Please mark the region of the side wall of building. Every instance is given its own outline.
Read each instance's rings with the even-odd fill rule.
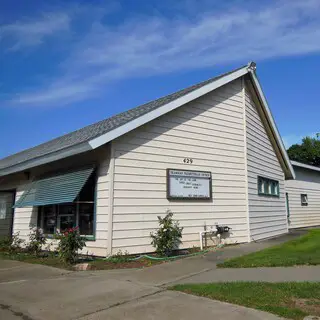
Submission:
[[[109,203],[109,164],[110,158],[108,145],[86,154],[82,154],[75,157],[69,158],[30,170],[30,179],[26,181],[26,176],[22,174],[6,178],[0,185],[0,190],[12,189],[16,190],[16,201],[20,198],[28,186],[33,177],[44,174],[48,172],[60,171],[66,168],[78,168],[84,165],[95,163],[97,167],[96,205],[96,220],[95,241],[87,241],[86,248],[82,251],[85,253],[103,256],[107,255],[107,242]],[[22,208],[14,208],[13,233],[19,233],[21,239],[27,240],[30,232],[30,227],[37,225],[38,213],[38,207],[26,207]],[[55,241],[50,242],[54,244]]]
[[[250,227],[250,234],[252,241],[275,236],[281,234],[286,233],[288,229],[287,224],[286,204],[285,195],[285,181],[284,174],[273,147],[271,143],[256,106],[252,98],[250,91],[246,88],[245,93],[246,115],[247,158],[248,176],[248,188]],[[279,181],[280,187],[280,193],[279,197],[264,196],[258,194],[258,176],[260,176]]]
[[[114,141],[115,155],[113,226],[113,252],[120,250],[132,253],[155,251],[150,242],[150,232],[154,231],[158,226],[157,216],[164,216],[168,208],[174,213],[174,219],[178,220],[183,228],[183,247],[199,246],[199,232],[216,224],[223,224],[233,227],[228,242],[246,242],[248,238],[247,217],[246,185],[244,137],[244,109],[241,80],[237,80],[229,84],[157,119],[119,138]],[[212,201],[169,201],[166,196],[166,168],[208,171],[212,172]],[[192,164],[183,163],[185,158],[192,159]]]
[[[289,228],[294,228],[316,226],[320,226],[320,172],[306,169],[294,166],[294,168],[296,175],[296,180],[286,180],[286,192],[288,193],[289,211]],[[301,205],[301,194],[307,194],[308,198],[308,206]]]

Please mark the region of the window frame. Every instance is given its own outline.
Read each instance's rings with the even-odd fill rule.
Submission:
[[[309,203],[308,194],[304,193],[300,195],[301,202],[301,206],[302,206],[304,207],[309,205]],[[307,198],[306,199],[306,201],[303,201],[303,197]]]
[[[276,180],[261,176],[258,176],[257,179],[257,183],[258,195],[261,196],[265,196],[269,197],[280,198],[280,182],[277,180]]]
[[[97,187],[98,177],[96,169],[92,174],[94,175],[94,194],[93,201],[78,201],[78,195],[75,201],[71,203],[65,203],[49,205],[47,206],[53,206],[56,218],[56,223],[54,229],[55,230],[54,234],[50,234],[44,233],[45,237],[49,239],[54,239],[54,235],[57,231],[61,232],[58,230],[59,210],[59,205],[67,205],[74,204],[76,208],[75,219],[75,226],[79,226],[79,222],[80,212],[79,208],[81,203],[92,203],[93,205],[93,231],[92,235],[80,235],[88,241],[95,241],[96,239],[96,225],[97,195]],[[38,209],[38,213],[37,226],[43,229],[44,217],[43,211],[45,206],[39,206]],[[63,214],[61,215],[65,215],[67,214]]]

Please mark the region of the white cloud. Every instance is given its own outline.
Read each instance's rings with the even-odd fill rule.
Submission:
[[[316,133],[310,133],[308,134],[301,135],[297,134],[291,134],[282,136],[282,141],[283,139],[284,144],[287,149],[294,144],[299,144],[301,143],[303,138],[307,136],[310,137],[316,137]]]
[[[35,19],[29,20],[20,21],[10,24],[5,25],[1,27],[0,40],[4,41],[5,39],[11,45],[7,50],[13,51],[17,51],[27,47],[37,46],[37,45],[41,44],[45,37],[51,36],[55,34],[60,31],[68,30],[70,21],[70,17],[65,13],[46,13]]]
[[[225,10],[221,11],[215,10],[210,7],[193,16],[187,15],[181,15],[175,19],[169,19],[162,15],[154,16],[146,15],[127,20],[117,26],[110,25],[103,20],[93,18],[92,28],[82,36],[80,40],[69,44],[70,48],[69,56],[61,66],[60,75],[52,80],[48,85],[35,90],[24,93],[19,93],[12,102],[27,105],[46,105],[67,103],[88,98],[100,91],[108,83],[122,78],[139,77],[144,77],[163,73],[209,67],[232,62],[267,59],[277,57],[315,53],[320,51],[320,19],[318,13],[320,9],[320,1],[315,0],[266,2],[265,6],[257,8],[250,6],[239,5],[237,10],[233,5],[230,11]]]

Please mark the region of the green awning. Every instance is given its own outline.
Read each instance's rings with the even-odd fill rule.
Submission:
[[[76,198],[94,169],[93,167],[88,168],[77,171],[69,172],[62,174],[36,180],[31,183],[20,198],[15,204],[15,208],[34,206],[38,206],[73,202]]]

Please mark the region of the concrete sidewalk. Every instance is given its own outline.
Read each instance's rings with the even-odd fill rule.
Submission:
[[[151,268],[142,269],[133,271],[131,270],[98,271],[98,273],[104,274],[114,278],[150,285],[166,287],[178,283],[205,283],[216,282],[239,281],[261,281],[272,282],[311,281],[316,282],[320,281],[320,266],[308,266],[265,268],[240,268],[221,269],[217,268],[217,264],[231,258],[258,251],[296,238],[306,233],[306,230],[295,230],[288,234],[261,242],[255,242],[233,246],[228,246],[209,253],[205,255],[187,258],[155,266]]]
[[[166,319],[179,320],[210,319],[245,320],[280,320],[281,318],[266,312],[256,310],[221,302],[186,294],[180,292],[166,291],[151,295],[141,300],[135,301],[90,315],[81,318],[78,320],[100,320],[104,319],[117,320],[136,320],[140,319],[151,320],[162,320]]]
[[[225,282],[243,281],[264,282],[302,282],[306,281],[313,282],[320,282],[320,266],[298,266],[296,267],[282,267],[260,268],[247,268],[213,269],[187,278],[181,279],[170,284],[202,283]]]
[[[123,319],[138,320],[142,319],[153,320],[167,319],[178,320],[189,320],[197,318],[204,319],[208,318],[237,320],[276,320],[280,318],[271,314],[243,307],[185,294],[180,292],[168,291],[161,287],[113,278],[114,273],[110,272],[100,273],[75,272],[55,276],[51,274],[49,279],[41,278],[41,271],[39,267],[37,279],[8,281],[0,283],[0,319],[11,320],[74,320]],[[44,271],[46,267],[42,266]]]
[[[15,261],[7,261],[1,260],[0,271],[0,319],[13,320],[52,320],[57,319],[66,320],[77,319],[82,320],[115,319],[148,319],[156,320],[164,319],[185,320],[199,318],[232,319],[246,320],[280,319],[268,313],[185,294],[180,292],[167,291],[166,287],[178,283],[188,283],[234,281],[316,281],[320,280],[320,267],[270,268],[246,269],[217,269],[215,264],[229,258],[260,250],[298,236],[298,232],[282,237],[262,242],[226,247],[203,256],[197,256],[138,270],[116,270],[104,271],[72,272],[57,269],[44,266],[27,264]]]

